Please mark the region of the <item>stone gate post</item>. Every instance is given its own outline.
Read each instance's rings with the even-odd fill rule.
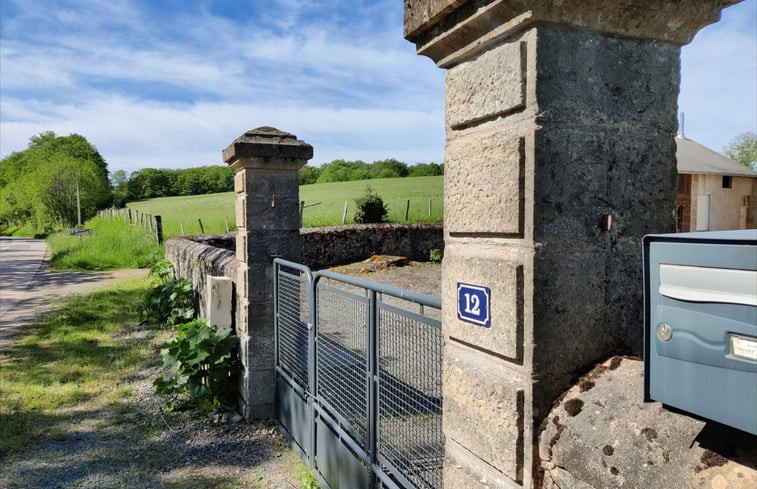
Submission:
[[[244,374],[240,380],[240,409],[247,420],[273,416],[275,376],[274,367],[273,267],[272,260],[276,256],[295,261],[299,259],[299,170],[313,155],[312,146],[297,139],[294,135],[269,127],[261,127],[247,132],[232,142],[223,152],[223,159],[235,170],[236,214],[237,228],[236,257],[247,266],[241,267],[236,281],[239,316],[236,323],[241,345],[240,353]]]
[[[538,484],[538,454],[533,450],[538,428],[554,400],[580,372],[616,351],[640,353],[642,346],[642,289],[641,238],[645,233],[672,231],[676,178],[675,134],[680,72],[680,46],[689,42],[698,29],[719,19],[720,10],[735,0],[580,0],[405,0],[405,37],[446,71],[445,223],[443,284],[445,481],[448,488],[533,487]]]

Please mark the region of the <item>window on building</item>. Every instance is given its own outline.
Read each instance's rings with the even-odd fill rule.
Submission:
[[[732,176],[723,176],[722,179],[722,188],[726,188],[728,189],[732,188]]]

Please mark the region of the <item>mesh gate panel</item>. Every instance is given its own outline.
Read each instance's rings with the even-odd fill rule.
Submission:
[[[442,428],[442,399],[441,362],[442,336],[438,321],[382,304],[379,307],[379,343],[378,347],[379,363],[379,390],[378,452],[382,459],[390,463],[418,488],[442,488],[443,439]]]
[[[305,389],[308,385],[308,338],[307,319],[308,315],[307,284],[298,274],[296,275],[280,270],[278,278],[278,302],[277,306],[278,320],[278,350],[279,366],[286,370],[296,383]]]
[[[362,446],[366,446],[368,433],[367,423],[368,413],[367,354],[368,302],[365,298],[319,282],[317,289],[317,303],[318,325],[316,347],[317,351],[316,384],[317,397],[326,404],[359,435],[357,442]]]

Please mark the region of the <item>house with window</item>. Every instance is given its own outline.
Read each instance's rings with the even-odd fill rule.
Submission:
[[[679,135],[676,135],[678,180],[675,215],[677,232],[742,229],[757,228],[757,172],[750,169],[694,141]]]

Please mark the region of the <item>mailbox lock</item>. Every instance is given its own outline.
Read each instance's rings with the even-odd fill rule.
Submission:
[[[657,325],[657,335],[660,340],[665,342],[669,341],[672,337],[673,333],[672,328],[669,324],[663,322]]]

